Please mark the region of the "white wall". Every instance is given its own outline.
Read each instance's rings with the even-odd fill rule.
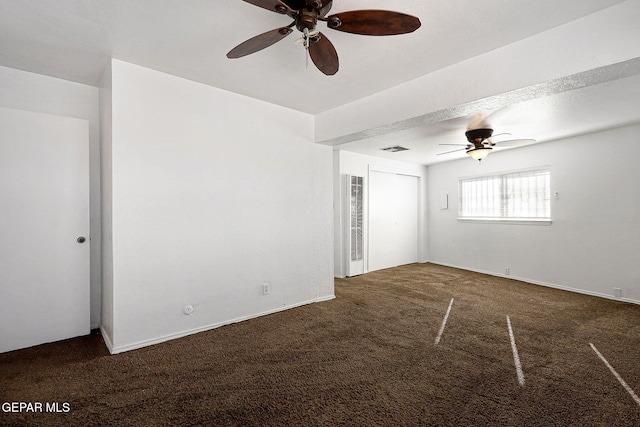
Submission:
[[[469,159],[443,163],[429,166],[427,176],[429,201],[428,220],[429,230],[428,249],[431,262],[504,276],[506,266],[510,268],[510,277],[536,283],[612,298],[614,287],[621,288],[623,299],[640,302],[640,252],[638,244],[640,240],[640,168],[636,165],[640,154],[640,146],[636,143],[640,124],[491,154],[480,164]],[[459,177],[532,167],[548,164],[551,168],[552,193],[558,192],[558,198],[552,197],[552,226],[461,223],[457,221],[457,183]],[[439,210],[439,200],[442,194],[449,194],[450,210]]]
[[[418,201],[419,205],[420,236],[419,240],[421,244],[418,251],[419,262],[424,262],[428,259],[426,243],[427,237],[426,210],[425,206],[427,186],[425,182],[426,170],[425,166],[343,151],[335,150],[334,155],[334,168],[333,172],[334,186],[334,241],[336,242],[334,256],[334,276],[339,277],[345,277],[347,257],[344,244],[345,210],[350,208],[346,203],[346,197],[345,193],[346,187],[345,175],[350,174],[364,177],[364,195],[363,200],[364,230],[368,229],[368,193],[369,171],[373,170],[417,176],[419,179],[420,193],[423,197]],[[367,237],[365,231],[364,245],[365,273],[367,262]]]
[[[100,113],[101,165],[101,220],[102,232],[101,249],[102,281],[101,332],[108,347],[113,349],[114,329],[114,293],[113,270],[113,220],[112,215],[113,195],[112,150],[112,77],[111,63],[103,74],[99,91]]]
[[[333,298],[332,179],[332,148],[313,143],[313,117],[297,112],[162,73],[114,60],[112,66],[112,138],[111,142],[113,271],[113,336],[111,352],[120,352],[302,304]],[[262,285],[270,282],[270,295],[262,295]],[[189,316],[182,312],[187,304],[195,309]]]
[[[101,269],[100,248],[101,244],[100,223],[100,151],[98,89],[94,87],[0,66],[0,107],[3,107],[87,120],[89,124],[90,210],[90,227],[91,235],[90,246],[91,254],[90,261],[91,327],[96,328],[100,325],[101,283]]]

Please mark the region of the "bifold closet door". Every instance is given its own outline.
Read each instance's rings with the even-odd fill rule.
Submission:
[[[371,171],[369,177],[369,248],[368,271],[378,270],[416,262],[418,261],[418,177],[375,171]]]

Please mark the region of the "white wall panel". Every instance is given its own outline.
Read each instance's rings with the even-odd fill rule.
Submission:
[[[313,143],[313,121],[311,116],[119,61],[113,61],[112,86],[113,94],[112,173],[114,353],[305,303],[333,298],[332,171],[332,148]],[[262,285],[270,283],[270,295],[262,295]],[[189,304],[195,309],[187,316],[182,310]]]

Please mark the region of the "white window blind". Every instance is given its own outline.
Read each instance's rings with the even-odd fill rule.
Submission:
[[[363,177],[351,176],[350,189],[351,190],[350,207],[351,212],[350,216],[351,246],[351,261],[357,261],[362,260],[363,256]]]
[[[545,167],[540,169],[518,171],[495,175],[459,179],[459,218],[464,219],[509,220],[551,220],[550,205],[550,169]]]

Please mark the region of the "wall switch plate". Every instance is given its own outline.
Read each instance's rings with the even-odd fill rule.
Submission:
[[[510,275],[510,269],[511,268],[507,267],[505,269],[505,275]]]
[[[439,204],[440,202],[440,210],[449,210],[448,195],[446,192],[445,194],[441,194],[440,197]]]
[[[268,295],[270,292],[270,284],[268,283],[263,283],[262,288],[262,294],[264,295]]]

